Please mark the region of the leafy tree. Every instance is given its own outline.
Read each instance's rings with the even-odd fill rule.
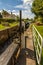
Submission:
[[[38,15],[43,16],[43,0],[34,0],[32,6],[32,12],[36,14],[34,15]]]
[[[32,6],[32,11],[36,16],[39,20],[39,17],[42,22],[43,20],[43,0],[34,0]]]

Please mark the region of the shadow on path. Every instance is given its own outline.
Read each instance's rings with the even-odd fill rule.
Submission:
[[[26,53],[26,58],[28,58],[34,60],[35,60],[35,56],[34,51],[27,48],[25,49]]]
[[[35,60],[34,51],[31,50],[27,48],[26,49],[22,49],[20,55],[16,64],[17,65],[26,65],[26,58],[28,58],[34,60]]]

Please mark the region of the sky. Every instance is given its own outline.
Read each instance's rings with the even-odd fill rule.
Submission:
[[[34,16],[34,15],[31,11],[32,4],[33,0],[0,0],[0,13],[3,9],[9,12],[10,13],[11,12],[16,15],[19,15],[19,10],[22,10],[22,18],[33,18]]]

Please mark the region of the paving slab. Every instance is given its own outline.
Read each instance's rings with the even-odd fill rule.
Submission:
[[[26,33],[24,33],[28,35],[26,46],[27,50],[28,48],[26,55],[27,53],[26,57],[27,55],[26,60],[26,65],[36,65],[36,62],[34,52],[33,41],[32,37],[32,33],[31,29],[27,29]]]
[[[26,41],[26,48],[22,49],[19,57],[16,65],[36,65],[35,55],[34,54],[34,50],[32,38],[32,33],[30,28],[28,29],[26,29],[28,30],[24,32],[24,36],[28,36],[27,40]],[[24,40],[23,39],[23,41],[24,41]]]

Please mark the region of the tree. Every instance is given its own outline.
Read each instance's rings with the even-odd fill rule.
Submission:
[[[32,12],[36,14],[34,15],[38,15],[43,16],[43,0],[34,0],[32,6]]]
[[[9,13],[7,11],[3,10],[2,13],[3,16],[6,16],[7,15],[8,17]]]
[[[16,21],[19,21],[20,20],[18,14],[16,17]]]
[[[41,17],[42,20],[43,18],[43,0],[34,0],[32,6],[32,11],[37,17]]]

